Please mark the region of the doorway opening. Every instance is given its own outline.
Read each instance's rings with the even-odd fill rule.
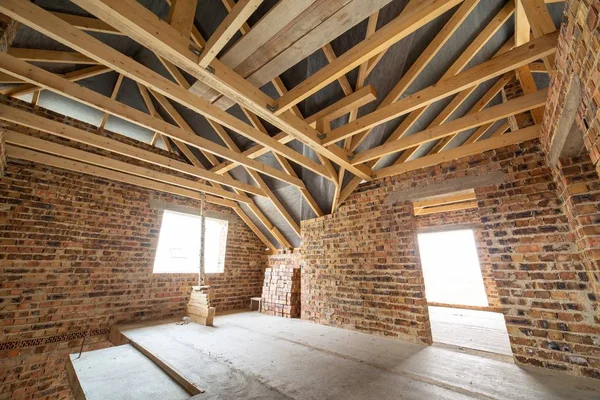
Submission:
[[[497,312],[490,312],[478,255],[474,231],[470,229],[455,229],[418,234],[418,244],[425,284],[426,297],[429,305],[429,312],[433,341],[442,344],[484,352],[513,356],[503,315]]]

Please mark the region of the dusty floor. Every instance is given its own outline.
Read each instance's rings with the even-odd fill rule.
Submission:
[[[433,346],[424,346],[310,323],[305,321],[266,316],[255,312],[249,312],[220,316],[215,319],[215,327],[207,327],[195,324],[179,325],[172,323],[149,326],[127,327],[123,331],[129,338],[152,352],[199,386],[206,388],[207,392],[196,397],[200,399],[233,398],[268,399],[430,399],[503,399],[544,400],[561,399],[596,400],[600,398],[600,381],[572,377],[547,371],[523,369],[513,364]]]
[[[428,306],[433,339],[434,343],[442,343],[481,351],[505,355],[513,357],[504,318],[501,313],[430,306]]]

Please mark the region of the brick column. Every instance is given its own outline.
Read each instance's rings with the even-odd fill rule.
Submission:
[[[564,210],[575,238],[576,244],[590,281],[591,287],[597,295],[600,291],[600,179],[589,156],[586,154],[580,157],[560,160],[555,173],[558,193],[564,205]]]

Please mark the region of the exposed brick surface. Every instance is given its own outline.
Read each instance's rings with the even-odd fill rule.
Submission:
[[[0,180],[0,318],[2,326],[0,349],[0,399],[70,398],[64,367],[67,354],[78,351],[83,336],[88,336],[85,343],[105,347],[108,328],[116,323],[183,315],[190,295],[192,285],[197,284],[197,274],[153,274],[152,270],[162,215],[156,204],[200,208],[200,202],[117,182],[9,158],[5,174]],[[213,296],[213,305],[222,310],[247,306],[251,297],[260,295],[266,257],[263,244],[232,210],[208,203],[207,209],[225,214],[229,220],[228,243],[225,259],[225,273],[207,276]],[[36,112],[94,132],[94,127],[40,109]],[[158,149],[109,132],[100,134],[167,155]],[[48,135],[30,130],[21,130],[25,133],[49,139]],[[81,147],[65,140],[55,139],[66,145]],[[14,102],[24,108],[29,107],[23,103]]]
[[[420,265],[415,233],[416,228],[411,204],[394,204],[386,200],[386,195],[394,188],[381,180],[362,185],[335,214],[302,222],[303,255],[305,263],[302,273],[302,318],[319,323],[418,342],[431,343],[431,332],[425,296],[423,276]]]
[[[485,289],[489,307],[499,307],[500,303],[493,271],[490,263],[485,240],[484,228],[480,223],[480,217],[477,209],[466,209],[420,216],[416,216],[416,228],[449,227],[467,224],[477,224],[472,226],[474,236]]]
[[[545,150],[549,150],[565,106],[565,101],[571,85],[581,85],[582,99],[578,107],[577,116],[575,121],[584,134],[584,143],[597,170],[600,168],[600,67],[599,59],[600,51],[600,28],[598,16],[600,12],[600,0],[567,0],[565,3],[563,20],[560,33],[556,58],[556,70],[551,80],[543,127],[542,140]]]
[[[4,136],[4,131],[0,126],[0,178],[4,173],[4,172],[6,165],[6,156]]]
[[[431,341],[422,275],[415,238],[416,222],[411,213],[410,202],[392,203],[386,198],[389,193],[415,187],[425,187],[435,182],[444,182],[456,177],[479,175],[491,171],[505,171],[504,184],[476,189],[479,217],[483,225],[482,238],[497,285],[498,295],[505,318],[515,359],[519,362],[592,377],[600,378],[600,325],[597,300],[593,294],[571,230],[567,216],[563,213],[554,178],[538,141],[532,141],[401,175],[363,184],[334,215],[303,222],[303,253],[306,261],[302,273],[302,318],[325,324],[393,336],[426,343]]]
[[[592,284],[595,289],[596,294],[600,294],[600,179],[588,155],[586,154],[580,157],[560,160],[558,167],[555,172],[560,196],[564,203],[564,209],[572,229],[575,235],[577,247]]]
[[[262,293],[261,312],[265,314],[294,318],[300,317],[300,286],[301,256],[299,252],[294,253],[270,255],[268,261],[269,267],[266,269]]]

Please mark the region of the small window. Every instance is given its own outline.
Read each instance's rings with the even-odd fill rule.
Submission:
[[[201,226],[202,220],[200,216],[165,210],[163,216],[153,271],[155,273],[199,273],[200,267]],[[205,218],[206,224],[205,257],[204,263],[205,267],[205,273],[224,273],[224,267],[228,221],[211,218]]]

